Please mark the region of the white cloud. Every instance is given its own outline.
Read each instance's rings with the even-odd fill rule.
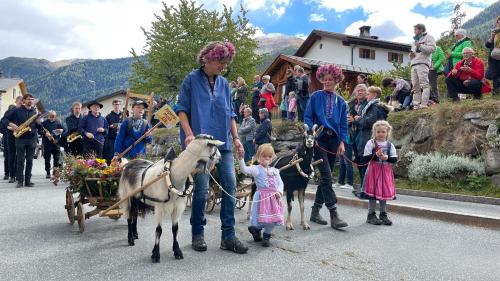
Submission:
[[[308,35],[303,33],[298,33],[293,36],[300,38],[304,40],[306,39]]]
[[[366,25],[372,26],[375,31],[377,26],[387,25],[388,20],[398,25],[393,27],[403,32],[404,35],[398,34],[397,32],[391,35],[387,34],[382,39],[391,40],[405,43],[410,42],[413,36],[413,26],[417,23],[425,23],[428,32],[437,38],[445,31],[450,29],[450,19],[452,15],[452,10],[448,15],[426,16],[412,11],[419,3],[422,7],[427,8],[433,5],[448,5],[453,8],[454,0],[432,0],[400,1],[384,0],[372,1],[358,0],[342,1],[320,0],[313,0],[322,8],[335,11],[340,15],[345,12],[351,10],[361,8],[367,17],[367,20],[358,21],[354,22],[345,29],[345,33],[355,35],[359,35],[359,27]],[[472,0],[462,5],[462,11],[466,12],[466,16],[465,21],[477,15],[483,8],[470,6],[479,4],[484,5],[488,5],[497,1],[495,0]]]
[[[327,21],[327,20],[323,14],[319,14],[313,13],[311,15],[310,13],[309,21],[312,22],[320,22]]]
[[[286,8],[291,4],[291,0],[241,0],[245,8],[252,11],[261,10],[265,14],[275,16],[279,18],[286,12]]]

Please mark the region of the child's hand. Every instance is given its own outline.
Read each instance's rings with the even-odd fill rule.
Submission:
[[[377,156],[380,158],[384,155],[382,150],[381,149],[377,149],[375,153],[376,153],[376,157]]]
[[[277,200],[281,200],[282,194],[281,192],[277,192],[276,194],[275,192],[275,196]]]
[[[384,161],[388,160],[388,156],[387,155],[383,155],[379,158]]]

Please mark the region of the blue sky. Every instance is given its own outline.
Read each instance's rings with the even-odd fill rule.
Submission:
[[[0,37],[3,41],[0,45],[0,59],[11,56],[43,58],[51,60],[78,58],[114,58],[130,56],[131,47],[140,51],[146,42],[140,26],[149,29],[154,18],[154,14],[160,14],[163,7],[161,0],[0,0],[0,10],[9,12],[0,16]],[[414,23],[423,23],[427,25],[428,32],[437,37],[450,26],[449,21],[455,0],[260,0],[195,0],[209,9],[221,10],[224,4],[238,10],[241,3],[249,10],[248,15],[251,23],[258,31],[258,36],[273,36],[277,34],[305,37],[314,29],[318,29],[355,35],[359,33],[359,27],[363,25],[372,25],[372,35],[377,35],[381,39],[407,43],[411,41]],[[497,0],[465,0],[463,9],[467,14],[466,19],[475,16],[485,7]],[[180,0],[163,0],[168,5],[177,5]]]

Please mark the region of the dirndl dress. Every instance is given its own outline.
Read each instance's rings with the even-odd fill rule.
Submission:
[[[275,193],[279,192],[278,187],[278,181],[279,173],[271,173],[271,175],[267,175],[266,171],[261,167],[259,167],[259,175],[254,179],[257,186],[257,190],[253,198],[252,209],[250,217],[250,225],[261,228],[265,225],[283,225],[284,221],[283,212],[283,205],[281,200],[276,197]]]
[[[360,197],[362,199],[390,200],[396,200],[396,193],[393,169],[392,164],[386,161],[376,160],[370,160],[367,169],[363,182]],[[389,155],[390,143],[388,143],[388,147],[383,149],[387,150],[384,154]],[[372,151],[375,153],[375,150]]]

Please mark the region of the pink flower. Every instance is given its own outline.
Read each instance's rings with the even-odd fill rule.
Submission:
[[[316,77],[319,81],[323,81],[322,80],[325,75],[332,75],[332,78],[338,83],[340,83],[344,78],[343,74],[342,69],[341,67],[333,64],[324,64],[326,65],[322,65],[317,69],[316,73]]]
[[[227,41],[223,42],[216,42],[215,45],[204,54],[203,59],[206,62],[215,61],[232,60],[236,53],[235,47],[234,46],[231,42]]]

